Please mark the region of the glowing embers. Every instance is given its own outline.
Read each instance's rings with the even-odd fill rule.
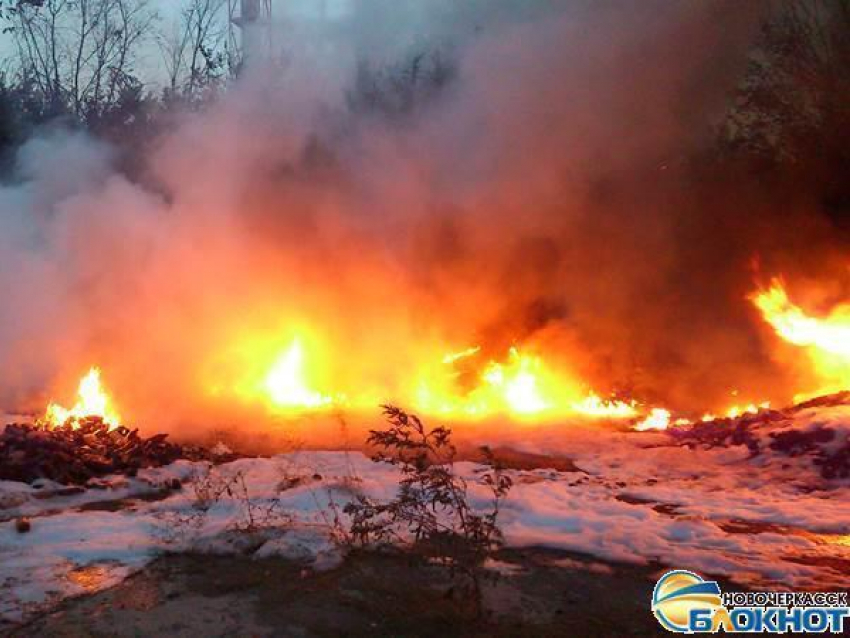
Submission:
[[[850,303],[837,304],[825,317],[815,317],[808,314],[790,300],[784,285],[780,279],[773,279],[770,288],[752,294],[751,299],[761,312],[764,318],[782,339],[794,345],[805,348],[812,362],[818,386],[817,393],[825,393],[850,387]]]
[[[284,408],[317,408],[331,403],[332,399],[310,388],[307,379],[305,364],[305,354],[300,340],[296,338],[286,350],[278,357],[265,379],[264,384],[272,403],[276,406]]]
[[[101,381],[100,370],[96,367],[92,367],[79,383],[77,401],[72,408],[67,409],[55,403],[49,403],[43,422],[51,426],[56,427],[66,424],[74,425],[78,421],[92,417],[97,417],[112,428],[120,426],[120,418],[112,406],[110,398],[103,388]]]

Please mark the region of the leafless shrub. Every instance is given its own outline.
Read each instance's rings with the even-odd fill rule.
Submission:
[[[226,531],[252,533],[290,523],[292,518],[283,511],[279,499],[261,500],[252,498],[244,471],[240,470],[232,473],[225,473],[213,467],[205,473],[194,478],[190,483],[194,496],[191,508],[164,513],[162,517],[166,523],[159,532],[164,541],[171,543],[184,539],[199,531],[204,525],[213,507],[228,499],[236,504],[237,515],[228,525]]]
[[[389,425],[385,430],[372,430],[367,441],[380,449],[372,460],[389,463],[402,472],[397,497],[386,503],[378,503],[362,495],[343,509],[351,519],[349,533],[353,541],[363,546],[399,545],[406,546],[416,555],[447,568],[456,586],[453,590],[467,595],[475,607],[476,613],[481,612],[481,583],[484,572],[481,565],[501,543],[502,537],[497,521],[501,505],[512,485],[511,479],[505,475],[488,449],[482,450],[492,469],[480,477],[492,492],[491,508],[485,513],[476,513],[468,502],[467,482],[454,471],[455,448],[451,442],[451,430],[442,426],[428,430],[419,418],[389,404],[383,408]]]
[[[340,424],[339,439],[344,457],[344,467],[342,476],[327,477],[322,467],[314,462],[307,464],[302,463],[298,452],[300,448],[293,448],[292,452],[282,459],[279,466],[281,478],[278,484],[278,491],[282,492],[304,485],[310,485],[309,492],[313,500],[320,521],[336,544],[346,549],[354,545],[344,513],[344,505],[337,499],[340,494],[351,497],[357,497],[363,493],[360,487],[362,480],[358,475],[350,455],[349,430],[344,414],[340,412],[335,415]]]

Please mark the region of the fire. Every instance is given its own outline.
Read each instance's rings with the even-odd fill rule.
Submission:
[[[541,357],[522,352],[516,347],[511,347],[504,361],[490,361],[481,366],[471,386],[462,391],[457,382],[458,373],[453,367],[455,363],[478,355],[481,350],[479,345],[459,352],[447,354],[441,357],[442,369],[430,368],[420,371],[420,379],[414,402],[418,410],[426,414],[430,413],[459,418],[480,418],[497,414],[507,414],[520,418],[533,417],[549,413],[558,407],[557,389],[564,384],[544,363]]]
[[[660,430],[669,429],[671,425],[681,427],[693,425],[693,421],[689,418],[681,417],[673,419],[673,415],[669,410],[662,408],[653,408],[645,418],[634,425],[635,431]],[[752,403],[742,406],[734,405],[725,411],[725,418],[734,419],[747,414],[755,415],[770,408],[770,402],[764,402],[759,404]],[[701,422],[710,422],[718,420],[718,415],[707,413],[700,418]]]
[[[575,402],[572,407],[577,413],[591,417],[620,419],[637,416],[638,413],[636,401],[629,402],[610,400],[604,400],[592,392],[582,401]]]
[[[280,416],[318,411],[346,403],[343,393],[327,391],[338,389],[330,383],[333,370],[323,342],[311,326],[298,324],[277,330],[244,331],[213,355],[200,372],[199,381],[205,393],[216,400],[227,404],[234,401],[243,406],[263,406],[269,413]]]
[[[764,318],[782,339],[794,345],[804,348],[812,361],[818,382],[830,386],[819,388],[819,392],[827,392],[850,387],[850,304],[839,304],[825,317],[810,316],[790,300],[784,285],[780,279],[773,279],[769,289],[759,291],[750,297],[761,312]]]
[[[611,419],[633,418],[638,413],[636,403],[603,399],[593,392],[582,392],[581,385],[570,374],[550,368],[542,356],[511,347],[503,361],[492,360],[483,365],[470,390],[461,393],[455,382],[457,374],[440,374],[432,368],[423,372],[414,403],[419,411],[453,417],[478,419],[503,414],[525,421],[572,417]],[[452,366],[456,363],[480,355],[480,345],[464,350],[444,355],[441,360],[444,365]]]
[[[627,421],[637,430],[659,430],[693,423],[661,406],[645,406],[637,400],[601,396],[574,374],[567,363],[548,354],[538,343],[512,346],[500,357],[487,357],[484,345],[466,343],[457,348],[446,347],[437,340],[421,343],[412,365],[393,364],[392,375],[378,362],[363,360],[360,374],[348,374],[343,364],[350,358],[331,355],[345,345],[329,341],[317,325],[304,320],[269,331],[246,331],[213,359],[202,381],[209,395],[224,400],[236,398],[246,406],[264,406],[271,414],[300,416],[304,413],[325,413],[342,410],[353,414],[372,412],[382,401],[409,406],[422,415],[467,422],[482,422],[504,416],[519,424],[547,424],[592,420]],[[720,413],[733,417],[765,409],[769,404],[743,403]]]
[[[654,408],[646,418],[646,419],[636,425],[634,429],[638,431],[657,430],[665,430],[669,428],[671,417],[671,412],[662,408]]]
[[[543,422],[571,418],[621,420],[635,418],[641,413],[637,402],[603,398],[590,390],[564,367],[553,366],[542,353],[531,348],[510,347],[503,358],[484,358],[481,344],[454,349],[440,347],[440,343],[424,344],[415,366],[396,368],[401,374],[386,375],[381,367],[368,367],[370,374],[344,375],[338,363],[347,359],[329,356],[339,345],[324,340],[319,330],[302,321],[297,330],[284,326],[280,332],[247,332],[211,361],[202,381],[208,395],[220,399],[237,398],[247,405],[263,405],[274,414],[293,414],[339,410],[369,412],[382,402],[391,401],[410,406],[421,414],[463,421],[478,421],[504,415],[522,423]]]
[[[781,280],[774,279],[770,288],[755,295],[753,301],[762,312],[765,318],[782,338],[795,345],[815,348],[823,352],[835,355],[843,359],[850,360],[850,305],[839,306],[828,317],[821,319],[807,316],[801,308],[791,302]]]
[[[554,368],[539,354],[512,346],[502,360],[481,359],[482,347],[476,346],[433,357],[432,364],[408,371],[416,386],[402,384],[388,389],[373,381],[360,380],[357,388],[333,383],[332,359],[325,354],[328,349],[314,331],[286,332],[281,336],[254,334],[237,342],[222,357],[228,363],[215,369],[220,375],[206,386],[210,396],[240,398],[249,404],[263,405],[274,414],[295,414],[342,409],[356,411],[373,409],[382,401],[394,396],[423,414],[462,420],[477,421],[499,416],[508,416],[517,422],[538,423],[575,419],[628,420],[636,431],[659,430],[691,424],[690,419],[676,418],[666,408],[643,406],[637,401],[601,397],[564,370]],[[46,423],[55,426],[89,417],[99,417],[113,429],[121,422],[102,384],[100,370],[94,366],[79,383],[77,403],[70,410],[51,402],[44,418]],[[769,402],[730,407],[724,414],[731,418],[769,408]],[[706,415],[702,420],[713,420],[714,415]]]
[[[300,341],[296,338],[287,349],[278,357],[265,379],[265,388],[272,403],[276,406],[284,408],[316,408],[331,403],[332,399],[310,388],[306,380],[304,356],[304,351]]]
[[[475,346],[462,351],[445,355],[442,360],[442,364],[451,365],[457,361],[477,355],[481,350],[480,346]]]
[[[343,365],[351,357],[330,355],[345,352],[345,344],[328,341],[319,325],[303,320],[260,330],[247,329],[220,352],[214,353],[199,379],[211,397],[236,398],[248,405],[264,406],[271,414],[296,414],[334,410],[369,411],[384,400],[410,406],[423,415],[475,421],[504,416],[521,423],[539,423],[577,419],[623,420],[639,431],[664,429],[692,424],[691,415],[675,415],[665,407],[640,404],[637,400],[605,398],[587,387],[562,359],[558,359],[536,342],[511,347],[501,357],[487,358],[485,346],[467,343],[452,350],[438,339],[417,344],[413,365],[400,365],[397,358],[389,375],[381,361],[364,360],[355,375]],[[791,302],[782,282],[776,278],[769,289],[754,294],[751,299],[780,337],[808,352],[822,377],[841,369],[845,388],[850,380],[850,304],[840,305],[825,317],[813,317]],[[43,420],[54,427],[95,415],[114,428],[121,423],[102,384],[100,370],[94,366],[79,383],[77,402],[70,410],[51,402]],[[702,421],[745,416],[771,408],[769,403],[748,402],[733,391],[737,405],[704,415]]]
[[[770,408],[770,402],[765,402],[757,405],[753,403],[743,406],[733,406],[726,411],[726,417],[732,419],[737,418],[746,414],[750,414],[755,415],[762,411]]]
[[[481,346],[476,346],[435,358],[443,366],[426,368],[417,391],[409,402],[423,414],[453,418],[479,420],[505,414],[518,421],[548,421],[567,418],[630,420],[636,431],[660,430],[692,424],[688,418],[675,419],[669,410],[659,407],[643,407],[638,402],[603,398],[592,391],[583,390],[573,377],[546,364],[542,356],[511,347],[504,360],[480,362],[472,383],[458,384],[460,372],[454,368],[458,362],[480,356]],[[253,368],[210,388],[211,394],[220,395],[227,382],[232,393],[250,402],[263,401],[272,412],[297,413],[341,408],[358,410],[373,408],[382,399],[376,389],[369,391],[366,385],[360,393],[348,395],[343,392],[328,394],[315,388],[326,387],[327,375],[322,376],[323,360],[316,335],[310,334],[309,349],[298,334],[289,341],[268,341],[261,337],[241,343],[237,349],[241,354],[243,367],[252,362]],[[102,385],[100,369],[94,367],[80,380],[77,403],[69,410],[53,402],[48,406],[44,421],[54,427],[89,417],[99,417],[113,429],[120,424],[120,419]],[[770,408],[768,403],[730,407],[724,414],[731,419]],[[714,420],[714,416],[707,413],[702,420]]]
[[[509,364],[491,363],[483,375],[483,380],[494,389],[510,412],[521,415],[533,414],[541,412],[552,407],[553,403],[542,395],[540,372],[542,365],[540,358],[520,354],[516,348],[511,348]]]
[[[71,408],[67,409],[55,403],[49,403],[44,419],[47,424],[57,427],[70,422],[72,424],[77,421],[90,417],[99,417],[112,428],[120,426],[120,418],[111,405],[111,399],[102,387],[100,370],[96,367],[92,367],[79,383],[77,403]]]
[[[755,415],[771,408],[771,402],[764,402],[760,403],[751,403],[744,405],[733,405],[723,412],[721,416],[710,412],[703,414],[700,420],[703,422],[708,422],[715,421],[721,418],[735,419],[745,415]]]

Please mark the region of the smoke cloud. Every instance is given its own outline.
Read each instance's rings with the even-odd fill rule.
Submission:
[[[794,374],[773,359],[757,315],[745,298],[755,285],[754,257],[765,271],[814,275],[834,249],[827,223],[805,212],[807,201],[772,201],[762,192],[705,170],[697,174],[690,160],[711,144],[712,126],[726,109],[762,13],[759,3],[699,2],[566,2],[516,15],[468,14],[459,25],[425,12],[409,25],[409,36],[380,49],[376,66],[390,62],[417,41],[448,43],[459,61],[456,78],[412,115],[393,119],[352,112],[345,104],[358,68],[351,48],[310,48],[293,30],[285,70],[250,69],[216,105],[201,113],[189,113],[142,152],[143,175],[126,176],[115,150],[76,131],[43,130],[20,149],[14,175],[0,190],[0,365],[6,409],[39,409],[48,397],[66,397],[88,365],[99,364],[123,411],[150,429],[241,418],[225,399],[256,364],[248,353],[270,353],[298,334],[322,351],[327,375],[337,387],[373,393],[376,402],[409,398],[407,371],[453,347],[481,346],[483,355],[499,358],[512,344],[531,348],[601,393],[614,391],[696,412],[723,404],[731,393],[777,399],[793,388]],[[393,26],[363,15],[354,38],[367,45]],[[811,247],[822,247],[816,267]]]

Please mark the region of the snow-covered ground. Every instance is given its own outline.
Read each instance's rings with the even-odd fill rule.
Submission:
[[[684,446],[682,440],[665,433],[634,433],[582,427],[501,434],[494,442],[525,451],[568,456],[579,470],[566,472],[543,469],[509,471],[515,483],[499,518],[508,546],[542,545],[588,553],[602,560],[661,564],[729,578],[745,586],[773,588],[850,589],[850,478],[824,478],[820,459],[847,446],[850,433],[850,405],[800,410],[754,431],[754,439],[763,443],[757,456],[746,445]],[[373,462],[358,452],[297,452],[264,459],[243,459],[216,467],[182,461],[167,467],[142,471],[137,478],[114,477],[99,488],[72,493],[48,482],[35,487],[17,483],[0,483],[0,619],[14,623],[67,597],[110,587],[164,551],[242,552],[260,556],[280,555],[312,562],[315,569],[333,568],[343,557],[332,536],[333,504],[339,508],[357,492],[385,500],[395,493],[398,477],[393,467]],[[810,450],[803,446],[789,454],[771,449],[777,433],[793,431],[804,433],[828,428],[834,435]],[[455,469],[469,480],[471,500],[485,508],[489,492],[477,479],[484,467],[465,461]],[[14,523],[19,516],[31,517],[31,531],[19,533]],[[218,499],[208,497],[226,485],[232,488]],[[209,509],[202,515],[196,506],[207,498]],[[184,483],[181,490],[168,489],[174,478]],[[245,533],[251,522],[260,532]]]

